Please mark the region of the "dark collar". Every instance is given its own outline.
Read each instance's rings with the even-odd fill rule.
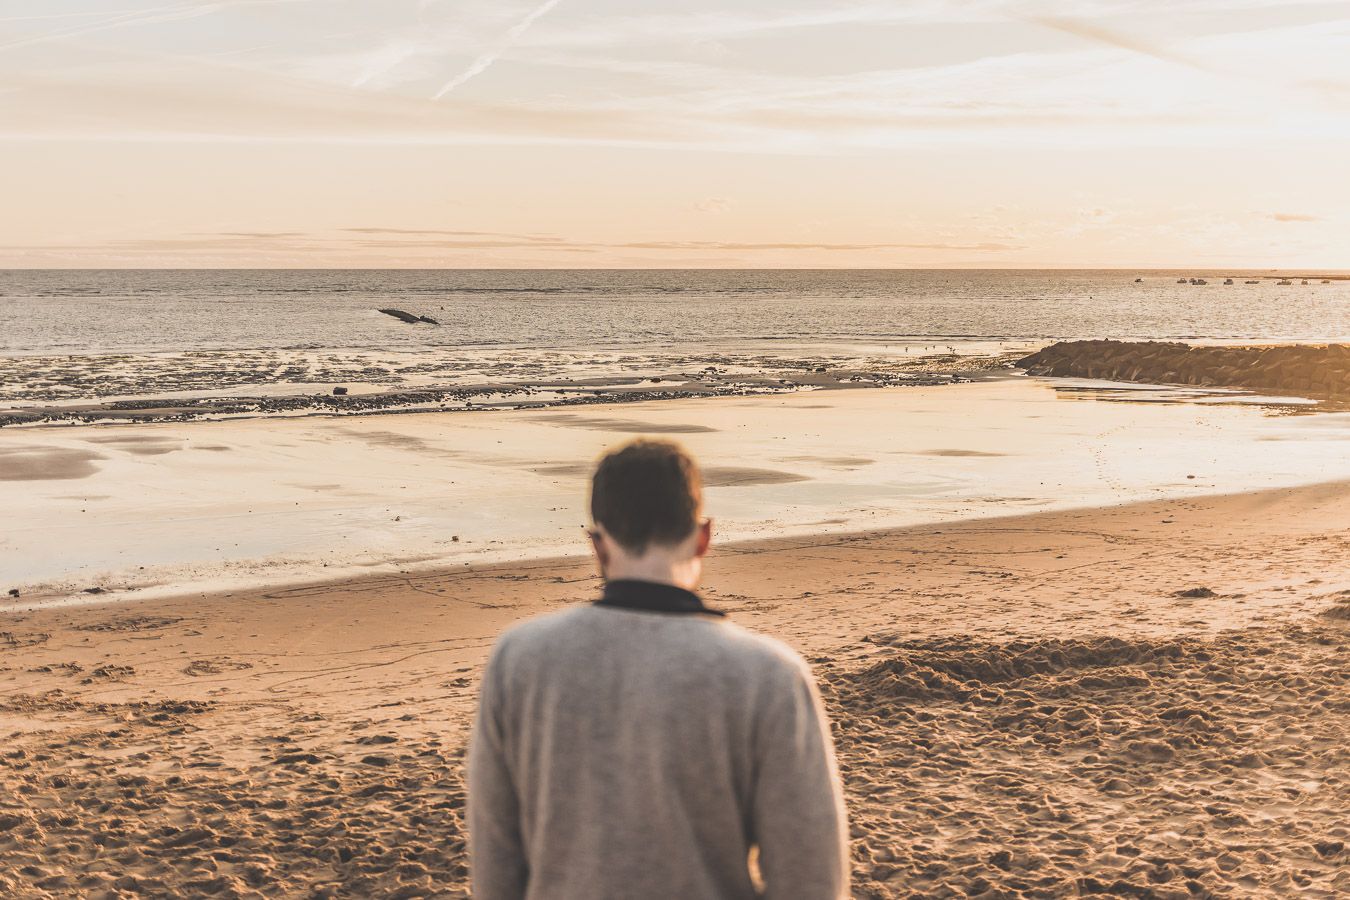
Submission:
[[[636,580],[617,580],[606,583],[601,597],[595,605],[652,612],[673,613],[701,613],[717,616],[725,616],[724,612],[706,607],[698,594],[672,585]]]

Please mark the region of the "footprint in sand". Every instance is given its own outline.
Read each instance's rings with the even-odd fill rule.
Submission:
[[[192,660],[183,670],[186,674],[196,677],[220,674],[231,671],[239,671],[254,668],[251,663],[235,660],[222,656],[212,657]]]
[[[181,617],[161,616],[133,616],[76,626],[77,630],[99,632],[123,632],[148,630],[166,627],[181,621]]]
[[[119,682],[124,681],[135,675],[135,667],[113,664],[109,664],[97,668],[91,671],[88,676],[81,680],[81,684],[91,684],[103,682]]]

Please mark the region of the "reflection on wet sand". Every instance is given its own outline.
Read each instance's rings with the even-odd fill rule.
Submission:
[[[911,451],[915,455],[958,458],[960,457],[977,458],[983,457],[987,458],[998,457],[1008,455],[1003,453],[954,448]]]
[[[771,469],[740,466],[709,466],[702,469],[703,482],[706,487],[741,487],[759,485],[787,484],[810,480],[808,476],[797,473]],[[579,479],[587,478],[592,470],[592,464],[588,463],[547,464],[529,469],[540,475],[553,475]]]
[[[0,481],[36,481],[81,479],[94,474],[99,468],[93,463],[106,457],[93,451],[67,448],[50,448],[37,445],[0,446]]]
[[[704,425],[677,423],[665,423],[632,419],[591,417],[569,414],[556,414],[534,417],[533,421],[559,425],[620,433],[639,434],[684,434],[707,433],[717,430]]]
[[[103,445],[107,445],[134,455],[145,456],[153,456],[162,455],[183,449],[185,444],[177,438],[149,435],[116,434],[118,435],[104,435],[87,438],[88,442]]]
[[[816,464],[832,469],[849,470],[858,469],[873,464],[875,459],[857,456],[819,456],[803,455],[797,456],[784,457],[784,461]]]

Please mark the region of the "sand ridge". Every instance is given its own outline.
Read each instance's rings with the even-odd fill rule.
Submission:
[[[864,896],[1102,895],[1171,898],[1262,894],[1334,897],[1350,892],[1350,829],[1343,816],[1350,803],[1350,754],[1344,739],[1350,716],[1350,633],[1337,614],[1317,622],[1224,633],[1215,638],[1111,638],[999,643],[960,639],[918,640],[875,638],[887,647],[883,659],[861,670],[833,675],[828,681],[846,779],[855,797],[855,854]],[[1350,592],[1342,592],[1328,610],[1350,610]]]

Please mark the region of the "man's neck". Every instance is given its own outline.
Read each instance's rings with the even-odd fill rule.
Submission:
[[[700,579],[701,567],[699,559],[672,563],[666,560],[653,560],[649,562],[644,560],[627,560],[624,565],[611,565],[604,575],[606,581],[633,580],[669,585],[690,591],[696,590]]]

